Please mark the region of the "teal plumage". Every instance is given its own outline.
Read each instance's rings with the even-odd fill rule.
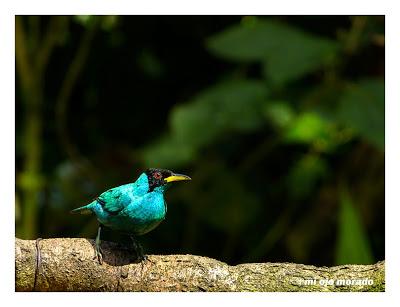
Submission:
[[[135,183],[126,184],[109,190],[101,194],[98,198],[88,205],[74,210],[76,211],[83,210],[92,212],[96,215],[99,222],[103,225],[118,231],[134,235],[142,235],[152,230],[165,218],[166,210],[166,203],[164,199],[164,195],[167,185],[162,186],[162,188],[158,188],[153,191],[148,193],[149,187],[146,174],[142,174]]]
[[[164,197],[164,193],[170,186],[172,181],[189,180],[191,178],[185,175],[175,174],[171,171],[159,169],[149,169],[138,177],[138,179],[134,182],[110,189],[101,194],[92,202],[85,206],[72,210],[72,213],[83,213],[81,214],[93,213],[96,215],[100,225],[96,242],[96,250],[98,253],[100,263],[101,261],[100,254],[101,250],[99,246],[100,242],[100,234],[101,224],[115,230],[133,236],[137,236],[145,234],[157,227],[164,219],[167,211],[167,206]]]

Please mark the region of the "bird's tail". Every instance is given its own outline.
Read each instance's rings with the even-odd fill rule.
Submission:
[[[92,207],[93,203],[90,203],[90,204],[74,209],[69,212],[72,214],[91,214],[92,212]]]

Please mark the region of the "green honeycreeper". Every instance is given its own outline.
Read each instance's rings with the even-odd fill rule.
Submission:
[[[167,205],[164,199],[164,194],[173,181],[192,180],[188,175],[176,174],[171,171],[163,169],[150,168],[140,175],[134,183],[130,183],[110,189],[104,192],[88,205],[72,210],[71,213],[77,213],[86,214],[95,213],[99,222],[99,226],[96,241],[96,256],[100,264],[102,264],[102,252],[100,246],[100,234],[102,225],[106,226],[114,230],[127,234],[131,237],[135,249],[140,260],[147,259],[143,254],[141,246],[137,244],[135,237],[141,235],[145,234],[156,228],[165,217],[167,210]]]

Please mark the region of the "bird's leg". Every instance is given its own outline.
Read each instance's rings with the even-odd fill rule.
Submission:
[[[139,253],[139,249],[138,245],[139,245],[135,237],[131,235],[132,236],[129,236],[131,240],[133,249],[134,250],[136,254],[136,258],[140,260],[142,260],[139,258],[141,258]]]
[[[143,268],[146,261],[148,261],[154,264],[154,262],[149,259],[148,256],[143,253],[143,249],[141,245],[136,239],[134,236],[130,236],[134,248],[136,253],[137,259],[138,260],[140,261],[142,270],[143,272]]]
[[[140,261],[146,260],[149,258],[144,254],[143,249],[141,245],[136,239],[134,236],[130,236],[130,239],[131,237],[133,247],[136,253],[137,259]]]
[[[101,227],[102,225],[100,224],[98,228],[98,231],[95,242],[95,255],[93,259],[98,259],[100,265],[102,265],[103,261],[103,254],[102,250],[100,246],[101,240],[100,241]]]

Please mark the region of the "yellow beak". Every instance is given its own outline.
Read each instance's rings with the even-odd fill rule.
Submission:
[[[174,174],[164,179],[167,183],[177,181],[190,180],[192,179],[188,176],[180,174]]]

